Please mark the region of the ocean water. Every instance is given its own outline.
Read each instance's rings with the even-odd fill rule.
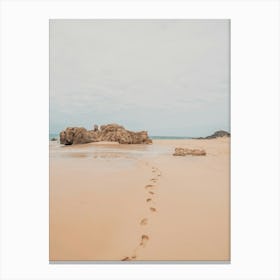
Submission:
[[[50,133],[49,136],[49,140],[51,140],[53,138],[59,139],[59,133]]]

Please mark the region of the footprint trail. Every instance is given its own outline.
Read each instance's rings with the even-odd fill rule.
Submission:
[[[137,256],[140,250],[142,250],[147,246],[148,242],[150,239],[149,235],[147,233],[149,226],[151,225],[149,217],[144,217],[139,221],[139,226],[143,227],[144,230],[140,238],[140,242],[139,243],[134,250],[131,256],[127,256],[121,259],[121,261],[133,261],[137,260]],[[162,174],[160,170],[152,165],[151,170],[152,175],[149,181],[153,183],[151,184],[146,184],[144,188],[146,192],[147,190],[148,195],[152,195],[154,198],[158,197],[158,187],[157,183],[160,178]],[[149,211],[153,217],[157,217],[153,215],[159,212],[158,211],[155,207],[153,207],[155,203],[154,199],[148,196],[148,198],[146,198],[146,204]],[[149,167],[149,165],[146,161],[145,165]]]

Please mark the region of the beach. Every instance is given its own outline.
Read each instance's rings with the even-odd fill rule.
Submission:
[[[153,140],[153,144],[121,144],[109,142],[102,142],[79,145],[64,146],[55,141],[50,141],[50,261],[188,261],[230,261],[230,138],[222,137],[215,139],[187,139]],[[172,156],[175,147],[206,150],[207,156]]]

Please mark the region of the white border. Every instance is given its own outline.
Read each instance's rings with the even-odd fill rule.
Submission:
[[[87,1],[22,1],[5,1],[1,3],[1,165],[1,279],[157,279],[279,279],[279,161],[279,7],[279,1],[164,1],[134,1],[130,2],[114,1],[93,2]],[[48,260],[48,22],[50,18],[231,18],[231,62],[232,86],[231,90],[232,176],[232,221],[232,262],[227,265],[146,265],[49,265]]]

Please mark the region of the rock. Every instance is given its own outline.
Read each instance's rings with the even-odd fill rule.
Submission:
[[[173,156],[185,156],[186,155],[185,150],[184,148],[175,148],[175,153],[174,151]]]
[[[174,151],[173,156],[184,156],[188,155],[197,156],[204,156],[206,155],[206,151],[202,149],[194,149],[182,148],[178,147],[180,148],[175,148],[175,153]]]
[[[192,139],[213,139],[221,137],[230,137],[230,133],[227,132],[222,130],[221,130],[214,132],[212,135],[204,137],[196,137]]]
[[[195,149],[191,150],[191,155],[196,156],[205,156],[206,155],[206,151],[202,149]]]
[[[98,141],[98,133],[97,133],[93,131],[87,131],[85,128],[81,127],[70,127],[72,128],[68,128],[60,133],[60,143],[66,145],[79,144],[83,144],[87,143],[94,142]]]
[[[222,137],[230,137],[230,133],[227,132],[222,130],[218,130],[220,131],[217,131],[211,135],[204,138],[207,139],[212,139]]]
[[[146,131],[134,132],[125,129],[124,127],[117,124],[109,124],[107,125],[103,125],[100,127],[101,131],[100,136],[100,141],[113,141],[118,142],[121,144],[148,144],[152,143],[152,140],[148,137],[148,133]]]
[[[145,142],[145,144],[152,144],[152,139],[148,138],[147,139]]]
[[[57,141],[57,139],[55,138],[51,138],[51,141]]]
[[[125,129],[124,127],[117,124],[110,124],[101,126],[99,131],[97,125],[95,125],[93,130],[89,130],[89,131],[84,128],[80,128],[76,127],[68,128],[60,133],[60,143],[66,145],[77,144],[81,144],[93,142],[104,141],[110,141],[117,142],[121,144],[151,144],[152,140],[148,136],[147,131],[133,132]]]

